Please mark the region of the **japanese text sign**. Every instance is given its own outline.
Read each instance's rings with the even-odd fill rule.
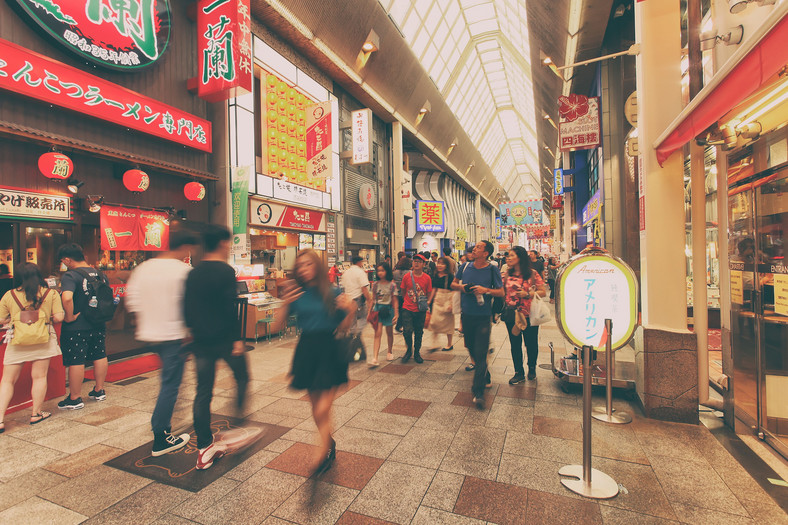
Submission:
[[[307,121],[306,139],[307,161],[307,178],[314,180],[322,179],[322,181],[332,178],[332,137],[331,114],[331,103],[327,101],[308,107],[306,113]]]
[[[560,116],[559,129],[559,146],[561,151],[570,151],[595,148],[601,144],[600,112],[599,97],[590,98],[583,95],[572,94],[559,97],[559,112]]]
[[[368,163],[372,162],[372,141],[370,128],[372,120],[372,113],[370,109],[362,109],[352,112],[352,159],[351,163],[355,165]]]
[[[22,217],[38,219],[57,220],[71,220],[71,197],[45,193],[38,193],[8,188],[0,187],[0,216]]]
[[[495,219],[495,238],[499,240],[502,239],[502,235],[501,220],[500,216],[496,216]]]
[[[582,215],[583,225],[585,225],[592,220],[599,216],[602,206],[601,188],[592,196],[582,210]]]
[[[299,230],[326,232],[326,214],[319,211],[284,205],[276,202],[252,199],[251,204],[250,224]]]
[[[212,147],[211,126],[210,122],[130,90],[23,48],[0,38],[0,89],[5,89],[58,106],[204,151],[210,152]]]
[[[604,319],[612,319],[612,349],[619,349],[629,342],[637,325],[638,289],[636,278],[630,267],[620,259],[599,248],[590,248],[571,259],[560,268],[557,279],[557,320],[560,331],[569,342],[577,347],[586,346],[600,347],[604,342]]]
[[[444,207],[444,201],[424,201],[420,200],[416,202],[416,230],[419,232],[441,232],[445,231]]]
[[[502,226],[510,226],[532,224],[542,224],[542,211],[543,205],[541,200],[532,200],[530,201],[525,201],[501,203],[499,206]]]
[[[100,211],[101,250],[124,251],[166,251],[169,247],[169,215],[162,212],[129,208],[109,206],[104,205]]]
[[[198,61],[199,65],[198,96],[211,103],[252,92],[253,70],[252,41],[250,9],[250,0],[200,0],[197,5]]]
[[[563,173],[563,169],[559,168],[554,169],[554,190],[553,195],[559,196],[564,194]]]
[[[164,53],[170,38],[171,19],[168,0],[83,0],[15,0],[19,10],[27,14],[36,25],[72,53],[106,68],[121,70],[136,70],[152,65]]]

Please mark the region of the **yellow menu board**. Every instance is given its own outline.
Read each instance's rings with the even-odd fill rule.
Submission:
[[[732,303],[743,305],[744,304],[743,281],[742,271],[738,270],[730,270],[731,295],[731,299]]]
[[[781,315],[788,316],[788,275],[782,274],[774,274],[774,305],[775,313]]]

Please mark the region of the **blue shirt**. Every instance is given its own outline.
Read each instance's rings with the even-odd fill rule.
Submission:
[[[463,285],[477,285],[491,289],[499,289],[503,287],[501,275],[499,269],[491,264],[481,269],[477,269],[471,262],[463,267],[458,268],[456,279],[461,281]],[[475,294],[462,292],[461,295],[461,301],[462,315],[481,316],[491,317],[492,313],[491,305],[492,303],[492,297],[488,294],[483,295],[484,301],[484,306],[478,304]]]
[[[345,312],[337,308],[332,316],[327,309],[325,304],[317,288],[312,287],[305,289],[303,294],[290,305],[290,312],[296,316],[298,327],[305,333],[328,332],[333,332],[339,325],[345,316]],[[332,294],[335,299],[340,293],[337,288],[332,288]]]

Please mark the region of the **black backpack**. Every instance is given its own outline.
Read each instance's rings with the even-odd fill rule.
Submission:
[[[102,327],[113,318],[117,307],[112,289],[107,282],[106,278],[98,271],[98,276],[91,275],[88,270],[81,268],[77,268],[74,270],[84,277],[85,284],[83,286],[84,293],[80,311],[82,316],[91,324],[97,327]]]

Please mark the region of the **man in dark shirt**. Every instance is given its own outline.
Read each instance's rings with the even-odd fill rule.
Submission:
[[[247,384],[249,379],[243,337],[238,325],[235,303],[236,295],[236,279],[234,269],[226,263],[231,249],[231,234],[226,228],[212,224],[204,234],[205,254],[201,262],[190,273],[186,282],[184,298],[186,324],[191,331],[194,340],[191,349],[194,353],[198,385],[193,407],[193,418],[199,452],[196,469],[207,469],[226,452],[226,447],[220,443],[214,442],[211,427],[210,405],[214,388],[216,363],[221,357],[232,370],[237,386],[237,410],[240,415],[245,400]]]
[[[532,262],[532,269],[535,270],[542,278],[544,271],[545,267],[545,263],[544,258],[541,257],[536,250],[531,250],[529,255]]]
[[[69,393],[65,399],[58,403],[58,408],[72,410],[84,408],[84,404],[81,397],[81,388],[83,383],[85,364],[92,363],[95,377],[95,385],[88,395],[93,400],[102,401],[107,398],[103,387],[108,368],[105,345],[106,337],[106,325],[95,325],[81,315],[90,300],[87,294],[86,275],[106,282],[106,277],[90,266],[85,260],[82,247],[74,243],[61,246],[58,250],[57,259],[69,269],[61,277],[61,290],[65,319],[63,323],[60,342],[64,367],[68,367]]]

